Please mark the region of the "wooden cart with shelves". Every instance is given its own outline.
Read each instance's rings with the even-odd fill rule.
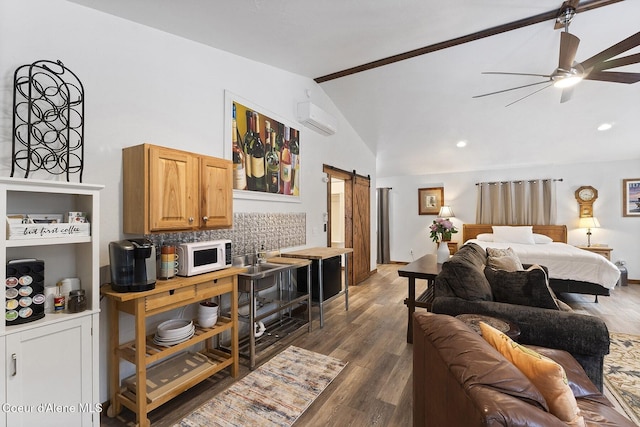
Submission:
[[[113,291],[108,284],[101,291],[109,300],[110,347],[109,362],[109,391],[111,400],[107,415],[114,418],[124,405],[135,412],[138,425],[145,427],[150,425],[147,413],[212,375],[228,367],[232,376],[237,377],[239,373],[238,357],[237,284],[237,274],[243,270],[237,267],[214,272],[191,277],[178,277],[170,280],[157,282],[155,289],[143,292],[121,293]],[[216,324],[210,328],[201,328],[196,324],[195,335],[186,341],[167,347],[156,345],[153,341],[154,334],[149,334],[146,328],[146,320],[154,315],[219,296],[224,294],[230,294],[230,309],[227,316],[220,316]],[[163,389],[162,393],[139,393],[135,391],[139,384],[146,384],[151,370],[148,366],[181,354],[200,342],[205,344],[205,349],[197,354],[206,356],[209,362],[207,366],[174,380]],[[135,316],[135,338],[131,341],[120,344],[119,324],[119,311]],[[136,367],[133,390],[122,386],[120,376],[120,359],[133,363]],[[229,349],[222,349],[212,345],[213,338],[226,331],[230,332],[231,340]],[[146,351],[137,351],[143,347]]]

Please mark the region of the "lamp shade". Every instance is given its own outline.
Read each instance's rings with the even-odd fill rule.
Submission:
[[[579,223],[579,228],[599,228],[600,226],[599,221],[594,217],[588,217],[584,218],[580,218]]]
[[[450,218],[455,216],[455,215],[451,207],[446,205],[442,205],[440,209],[438,215],[438,217],[443,218]]]

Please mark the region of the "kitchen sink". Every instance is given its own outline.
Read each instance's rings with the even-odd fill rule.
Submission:
[[[280,271],[290,268],[289,266],[285,265],[269,263],[260,263],[255,265],[244,266],[246,271],[238,274],[238,291],[243,292],[250,292],[252,283],[254,291],[257,291],[268,288],[274,285]]]

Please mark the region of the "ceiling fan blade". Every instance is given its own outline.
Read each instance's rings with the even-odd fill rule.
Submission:
[[[594,66],[594,70],[600,71],[632,64],[640,63],[640,53],[635,54],[623,57],[613,59],[599,63]]]
[[[612,46],[582,62],[582,65],[585,70],[596,67],[598,63],[603,62],[620,54],[636,47],[640,45],[640,32],[639,32]]]
[[[563,88],[560,102],[563,103],[568,102],[571,98],[573,94],[573,91],[574,87]]]
[[[566,32],[562,32],[561,35],[560,51],[559,56],[559,68],[566,71],[570,71],[574,61],[580,40],[579,38],[570,33]]]
[[[510,103],[505,106],[506,107],[510,106],[533,95],[553,85],[553,83],[550,83],[550,84],[529,94]]]
[[[505,75],[511,75],[530,76],[543,77],[547,78],[551,78],[552,77],[548,74],[544,74],[524,73],[504,72],[483,72],[480,74],[484,74]]]
[[[549,82],[549,80],[545,80],[545,81],[538,82],[521,86],[511,88],[493,92],[474,96],[471,98],[479,98],[510,91],[518,89],[524,88]]]
[[[635,83],[640,81],[640,73],[615,72],[599,71],[592,71],[583,78],[586,80],[591,80],[611,82],[631,84]]]

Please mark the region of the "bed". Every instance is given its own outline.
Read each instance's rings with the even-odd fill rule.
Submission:
[[[504,248],[511,247],[523,263],[544,265],[549,270],[549,283],[555,293],[574,293],[595,295],[596,303],[599,295],[608,296],[619,280],[620,271],[614,264],[602,256],[567,244],[567,227],[563,225],[531,225],[537,244],[524,244],[516,238],[513,243],[503,240],[499,242],[493,241],[493,229],[491,224],[463,224],[463,243],[473,242],[486,249],[487,247]],[[548,236],[545,238],[539,236]]]

